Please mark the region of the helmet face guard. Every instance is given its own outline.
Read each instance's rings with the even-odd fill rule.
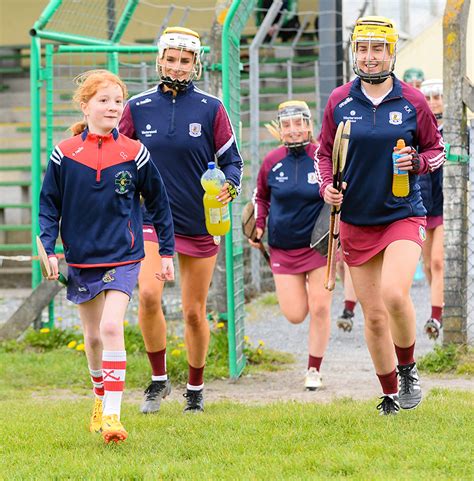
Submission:
[[[373,84],[378,84],[384,82],[392,73],[394,69],[396,57],[396,46],[398,39],[398,34],[395,29],[392,21],[384,17],[373,16],[361,18],[358,20],[351,36],[351,48],[353,59],[353,67],[354,73],[364,81]],[[367,71],[360,67],[362,62]],[[378,72],[370,72],[376,68]],[[380,64],[382,68],[378,68]]]
[[[277,120],[280,137],[284,145],[290,149],[299,149],[304,147],[311,142],[313,132],[310,109],[305,101],[286,101],[278,106],[278,116]]]
[[[156,62],[156,66],[161,82],[176,91],[185,91],[194,79],[200,79],[202,68],[200,57],[201,51],[201,44],[199,34],[189,29],[178,27],[171,27],[166,29],[160,38],[158,45],[159,51]],[[171,60],[167,59],[167,50],[172,50]],[[191,52],[192,58],[187,55],[183,55],[184,52]]]

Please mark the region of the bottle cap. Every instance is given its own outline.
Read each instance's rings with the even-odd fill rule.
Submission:
[[[216,166],[215,162],[211,161],[212,162],[208,162],[208,168],[210,169],[214,169]]]
[[[406,146],[405,143],[404,139],[398,139],[397,141],[396,148],[399,150],[405,147]]]

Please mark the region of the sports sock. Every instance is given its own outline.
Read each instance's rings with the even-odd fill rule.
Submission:
[[[397,357],[399,366],[400,365],[406,365],[411,364],[415,362],[414,355],[415,345],[415,341],[411,346],[404,348],[398,346],[394,344]]]
[[[354,311],[356,304],[356,302],[355,301],[345,300],[344,303],[344,308],[352,312]]]
[[[380,383],[384,394],[389,395],[398,394],[398,383],[396,370],[394,369],[393,371],[387,374],[377,374]]]
[[[147,352],[147,353],[152,370],[152,381],[163,381],[168,378],[166,368],[166,348],[160,351],[152,352]]]
[[[104,398],[104,402],[103,415],[117,414],[120,418],[121,402],[125,383],[126,363],[126,351],[103,351],[103,361],[102,366],[104,382],[104,389],[105,393]]]
[[[94,370],[89,367],[90,377],[91,375],[91,379],[93,386],[94,395],[100,399],[103,399],[104,395],[104,388],[103,373],[101,369],[95,370]]]
[[[442,313],[443,307],[441,306],[432,306],[431,315],[431,317],[437,320],[441,323],[442,323]]]
[[[309,354],[308,359],[308,369],[309,369],[313,367],[319,372],[320,371],[320,367],[323,359],[323,357],[316,357]]]
[[[201,368],[196,368],[188,364],[189,371],[188,374],[188,378],[187,389],[191,390],[196,391],[202,390],[204,385],[203,376],[205,366],[199,367]]]

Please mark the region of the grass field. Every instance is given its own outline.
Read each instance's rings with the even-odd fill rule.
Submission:
[[[474,478],[473,457],[474,425],[472,421],[474,394],[439,390],[431,393],[417,410],[389,418],[376,416],[375,401],[359,402],[344,400],[329,404],[282,403],[260,406],[249,406],[227,403],[208,404],[203,415],[183,415],[177,402],[165,402],[159,415],[140,416],[135,405],[125,403],[122,417],[130,436],[124,444],[105,446],[100,437],[86,431],[91,402],[63,400],[43,401],[20,392],[0,401],[1,479],[48,479],[153,480],[161,479],[214,480],[275,480],[338,479],[365,480],[468,480]]]

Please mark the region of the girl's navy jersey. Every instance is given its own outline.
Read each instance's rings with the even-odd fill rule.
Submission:
[[[163,92],[160,85],[131,98],[125,108],[119,127],[121,132],[129,137],[138,139],[149,149],[153,161],[159,169],[169,196],[176,234],[191,236],[207,234],[203,204],[204,191],[200,182],[201,175],[208,169],[208,162],[217,160],[227,179],[240,191],[243,164],[229,118],[221,101],[197,88],[191,83],[186,91],[173,96],[171,92]],[[149,217],[145,214],[144,223],[150,224]]]
[[[383,225],[408,217],[426,216],[426,212],[422,201],[417,175],[409,175],[410,185],[410,193],[406,198],[393,197],[392,190],[393,169],[392,158],[393,149],[399,139],[404,139],[406,145],[416,148],[420,156],[420,174],[434,171],[444,164],[445,157],[443,140],[437,128],[436,120],[421,92],[393,76],[393,89],[377,107],[361,91],[361,82],[359,78],[334,90],[329,99],[325,110],[320,139],[320,146],[315,155],[315,167],[321,186],[321,197],[332,180],[332,164],[331,155],[334,136],[339,122],[351,120],[351,131],[344,179],[347,183],[341,214],[341,220],[354,225]]]
[[[116,266],[133,263],[144,259],[144,249],[140,195],[142,195],[159,237],[160,256],[174,256],[174,235],[172,218],[165,188],[158,171],[150,159],[149,151],[140,143],[119,134],[117,130],[106,136],[92,134],[87,131],[61,142],[52,152],[45,176],[40,196],[40,210],[39,219],[42,241],[48,255],[54,255],[55,243],[60,229],[66,260],[70,266],[83,268]]]
[[[270,152],[265,158],[259,171],[254,200],[256,212],[256,226],[265,230],[266,219],[268,215],[268,243],[273,247],[284,249],[295,249],[310,246],[311,232],[324,203],[319,194],[320,187],[314,169],[314,156],[316,149],[315,144],[309,144],[304,150],[297,154],[282,146]]]
[[[427,211],[427,216],[443,216],[443,204],[444,200],[443,191],[443,169],[442,167],[437,170],[420,176],[418,181],[420,186],[424,206]],[[441,136],[443,134],[442,129],[439,128]]]

